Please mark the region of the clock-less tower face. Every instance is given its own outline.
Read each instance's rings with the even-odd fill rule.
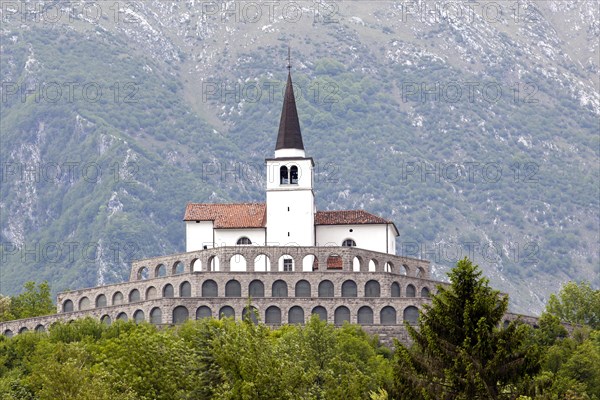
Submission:
[[[313,188],[313,160],[306,157],[303,144],[295,101],[291,77],[289,73],[287,82],[274,158],[266,159],[267,173],[266,203],[267,213],[267,241],[269,245],[278,245],[315,246],[315,235],[314,220],[315,210]]]

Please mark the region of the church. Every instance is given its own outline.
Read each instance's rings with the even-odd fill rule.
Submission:
[[[28,331],[46,332],[55,321],[69,321],[90,316],[108,324],[118,321],[148,322],[160,326],[177,325],[189,319],[218,318],[249,319],[275,327],[285,324],[305,324],[312,314],[332,324],[355,323],[389,345],[394,337],[405,342],[409,340],[404,323],[416,324],[423,305],[431,303],[430,294],[445,283],[432,279],[430,262],[424,260],[396,255],[395,241],[398,233],[395,223],[362,210],[316,211],[314,195],[314,161],[305,153],[295,101],[291,75],[289,71],[274,156],[266,159],[266,202],[227,204],[189,203],[185,209],[186,252],[132,261],[128,281],[114,284],[67,291],[57,294],[57,314],[0,323],[0,333],[8,337]],[[507,314],[505,322],[517,318],[515,314]]]
[[[209,204],[201,203],[191,203],[187,205],[184,218],[186,225],[186,252],[222,246],[249,245],[272,246],[354,246],[364,249],[392,254],[396,253],[395,242],[399,233],[394,223],[385,219],[362,210],[326,211],[316,211],[314,193],[314,159],[306,157],[294,95],[291,73],[288,72],[287,82],[274,156],[266,159],[266,203]]]

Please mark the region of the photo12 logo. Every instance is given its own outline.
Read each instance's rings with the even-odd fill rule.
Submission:
[[[439,81],[429,82],[420,82],[406,81],[401,83],[401,94],[403,103],[412,102],[425,103],[432,102],[449,103],[454,104],[462,101],[466,101],[472,103],[482,100],[488,103],[494,104],[504,99],[510,99],[513,103],[518,104],[524,103],[533,104],[540,102],[536,97],[539,88],[535,84],[518,82],[508,86],[501,85],[497,82],[454,81],[444,82]]]
[[[137,103],[138,99],[139,85],[135,82],[116,82],[108,84],[104,84],[97,82],[60,82],[24,83],[10,82],[1,83],[2,104],[17,101],[24,103],[31,101],[38,103],[44,102],[49,103],[72,103],[80,101],[91,103],[96,103],[103,99],[119,104],[126,103]]]
[[[34,1],[3,1],[1,3],[2,23],[18,22],[24,24],[36,23],[45,25],[60,24],[71,24],[76,21],[84,21],[94,24],[99,24],[102,20],[124,24],[139,24],[143,22],[141,4],[133,1],[126,2],[112,1]]]
[[[24,244],[20,245],[11,241],[0,243],[1,257],[2,265],[16,258],[25,263],[72,263],[78,261],[93,263],[101,260],[108,261],[115,263],[130,262],[139,256],[140,247],[136,242],[130,241],[121,242],[117,241],[113,241],[106,243],[100,241],[96,242],[89,242],[67,241],[62,242],[52,241],[42,243]]]
[[[324,0],[306,0],[292,1],[266,0],[252,1],[239,0],[235,1],[199,1],[201,20],[212,19],[225,23],[232,22],[247,24],[271,24],[277,21],[282,21],[286,23],[297,23],[304,19],[316,23],[339,23],[339,7],[340,1]]]
[[[95,162],[65,161],[55,162],[37,163],[5,162],[0,165],[1,170],[0,179],[1,183],[24,183],[28,182],[35,183],[43,182],[50,183],[67,183],[71,184],[80,181],[94,184],[99,182],[103,179],[112,179],[116,182],[133,183],[139,171],[138,163],[132,162],[123,163],[115,162],[110,165],[105,165]]]
[[[505,261],[523,265],[532,264],[537,264],[539,261],[540,246],[537,242],[529,241],[521,243],[517,242],[511,243],[488,241],[473,241],[453,242],[430,244],[414,241],[405,241],[400,244],[400,256],[425,259],[438,264],[446,264],[453,265],[465,257],[477,262],[477,260],[483,260],[488,263],[497,265]]]
[[[527,183],[532,184],[540,182],[538,175],[540,167],[536,162],[514,162],[507,165],[497,162],[479,162],[475,161],[465,162],[441,162],[419,161],[407,161],[400,164],[400,178],[402,182],[413,181],[438,183],[443,182],[452,183],[463,182],[476,183],[480,182],[485,183],[497,183],[504,177],[516,183]]]
[[[286,82],[276,81],[247,82],[206,81],[202,83],[202,101],[205,103],[209,102],[216,103],[228,103],[236,104],[242,101],[250,103],[256,103],[260,101],[271,103],[275,102],[280,103],[285,96]],[[310,102],[318,104],[329,104],[339,102],[339,86],[333,82],[318,82],[316,81],[304,86],[296,82],[293,85],[295,101],[304,98]]]
[[[539,12],[531,2],[520,0],[483,1],[469,0],[410,0],[410,1],[393,2],[395,8],[400,10],[400,17],[402,22],[408,22],[413,21],[423,23],[446,23],[446,21],[472,23],[478,20],[491,24],[500,24],[510,22],[518,23],[535,21],[539,20]]]

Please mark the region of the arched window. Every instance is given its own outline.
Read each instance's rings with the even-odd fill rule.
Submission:
[[[96,308],[106,307],[107,305],[107,299],[105,295],[104,294],[100,294],[96,299]]]
[[[289,310],[288,315],[288,322],[291,324],[304,324],[304,310],[299,306],[294,306]]]
[[[385,306],[387,307],[383,307],[380,313],[380,323],[383,325],[395,325],[396,323],[396,311],[393,307],[389,306]]]
[[[70,300],[65,300],[63,304],[63,312],[72,312],[73,310],[73,302]]]
[[[356,283],[352,280],[346,280],[342,285],[342,297],[357,297],[357,287]]]
[[[79,304],[79,310],[85,310],[90,308],[91,307],[91,303],[88,297],[84,297],[80,299]]]
[[[286,166],[282,166],[281,168],[280,166],[280,184],[288,184],[289,182],[288,169]]]
[[[273,283],[272,288],[272,297],[287,297],[288,295],[288,290],[287,283],[282,280],[278,280]]]
[[[271,306],[267,308],[265,315],[265,323],[270,324],[281,324],[281,310],[276,306]]]
[[[343,241],[342,246],[347,247],[356,247],[356,242],[352,239],[347,239]]]
[[[411,284],[409,284],[406,289],[406,297],[414,297],[416,296],[416,292],[415,287]]]
[[[181,261],[177,261],[173,266],[172,270],[173,270],[172,274],[174,275],[181,274],[185,272],[185,268],[184,264]]]
[[[337,325],[341,325],[345,321],[351,322],[350,321],[350,311],[347,307],[343,306],[340,306],[335,310],[334,315],[334,323]]]
[[[118,305],[123,303],[123,300],[124,298],[122,293],[118,291],[119,292],[114,293],[112,300],[112,305]]]
[[[258,312],[256,308],[250,305],[251,306],[246,306],[242,311],[242,319],[245,320],[249,319],[253,324],[258,324]]]
[[[168,284],[164,286],[163,291],[163,297],[166,298],[173,298],[174,296],[174,289],[172,285],[170,284]]]
[[[240,283],[236,280],[231,280],[226,283],[225,292],[225,296],[228,297],[241,297],[241,287]]]
[[[124,321],[124,322],[128,321],[128,317],[126,313],[124,312],[122,312],[117,315],[117,320]]]
[[[213,280],[208,280],[202,283],[202,297],[218,297],[218,287],[217,283]]]
[[[42,333],[40,332],[45,332],[46,330],[46,328],[42,325],[40,324],[36,326],[35,331],[35,332]]]
[[[291,166],[290,171],[290,183],[293,184],[298,184],[298,167],[294,165],[295,166]]]
[[[244,236],[244,237],[239,238],[237,241],[237,245],[250,245],[252,244],[251,240],[247,237]]]
[[[401,296],[401,292],[400,285],[397,283],[399,282],[393,282],[391,286],[391,297],[399,297]]]
[[[101,323],[105,324],[106,325],[110,325],[112,322],[112,320],[110,316],[108,315],[103,315],[105,316],[101,317]]]
[[[417,324],[419,315],[419,311],[416,307],[412,306],[409,306],[404,310],[403,314],[403,318],[405,322],[406,320],[409,324],[413,325]]]
[[[150,313],[150,323],[153,324],[157,325],[162,323],[162,312],[160,308],[156,307],[152,309]]]
[[[154,286],[150,286],[146,291],[146,300],[148,300],[153,299],[158,297],[157,294],[157,290]]]
[[[421,297],[430,297],[430,292],[428,288],[427,287],[423,287],[421,291]]]
[[[224,306],[220,309],[219,314],[219,318],[235,318],[235,313],[234,309],[230,306]]]
[[[334,286],[332,282],[328,280],[321,281],[318,287],[318,297],[334,297]]]
[[[296,283],[295,290],[295,296],[298,297],[311,297],[311,286],[309,282],[305,280],[301,280]]]
[[[312,314],[316,314],[319,318],[319,319],[323,321],[327,321],[327,311],[324,307],[320,306],[316,306],[318,307],[314,307],[311,313]]]
[[[373,324],[373,311],[370,307],[366,306],[362,306],[358,311],[357,320],[358,320],[358,324],[364,324],[369,325]]]
[[[172,319],[174,324],[179,324],[185,322],[189,317],[189,313],[188,309],[184,306],[178,306],[174,308],[173,313],[173,317]]]
[[[136,302],[141,300],[141,296],[139,290],[137,289],[133,289],[129,294],[129,302]]]
[[[365,297],[380,297],[380,283],[374,280],[369,280],[365,285]]]
[[[207,306],[200,306],[196,311],[196,319],[208,318],[212,317],[212,310]]]
[[[133,314],[133,318],[136,324],[137,323],[141,323],[145,321],[145,316],[143,311],[142,310],[138,310]]]
[[[155,272],[155,276],[157,277],[161,277],[166,276],[166,268],[164,264],[160,264],[156,267]]]
[[[259,280],[253,280],[249,285],[249,296],[253,298],[262,297],[264,297],[264,284]]]
[[[189,282],[185,281],[181,283],[180,288],[180,297],[191,297],[192,295],[192,290],[191,285]]]

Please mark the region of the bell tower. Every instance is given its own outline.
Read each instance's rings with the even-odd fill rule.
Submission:
[[[288,75],[274,157],[266,159],[267,173],[266,203],[267,213],[267,241],[269,245],[315,246],[315,230],[314,226],[315,210],[313,187],[313,171],[314,163],[312,158],[306,157],[300,127],[293,88],[288,48]]]

